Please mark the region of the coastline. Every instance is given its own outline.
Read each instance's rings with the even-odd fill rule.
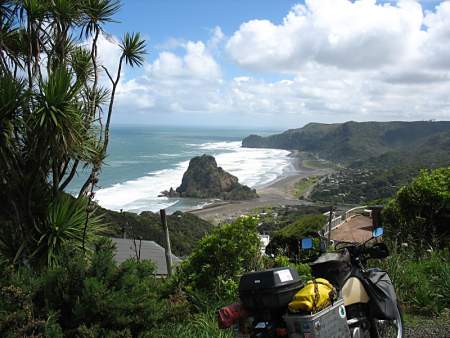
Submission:
[[[275,180],[262,186],[256,188],[259,198],[251,200],[237,201],[222,201],[214,202],[200,209],[189,210],[188,212],[197,216],[214,224],[218,224],[249,213],[256,208],[265,207],[289,205],[309,205],[310,202],[296,198],[294,195],[296,183],[303,178],[326,175],[332,172],[332,168],[306,168],[303,164],[304,159],[299,151],[292,151],[290,155],[292,158],[292,168],[288,170]]]

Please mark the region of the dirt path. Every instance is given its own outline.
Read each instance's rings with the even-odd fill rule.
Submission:
[[[331,239],[336,240],[354,242],[364,242],[372,237],[372,219],[366,216],[361,215],[357,215],[347,220],[336,229],[332,230],[331,235]]]

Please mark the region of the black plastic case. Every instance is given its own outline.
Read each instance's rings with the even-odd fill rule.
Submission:
[[[302,281],[299,278],[297,271],[287,267],[282,267],[262,271],[247,273],[241,276],[239,287],[239,294],[241,301],[245,308],[254,313],[266,311],[284,311],[289,303],[293,298],[295,294],[303,285]]]

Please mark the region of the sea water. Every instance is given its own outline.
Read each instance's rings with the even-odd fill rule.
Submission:
[[[199,208],[215,201],[206,200],[179,198],[157,197],[162,191],[178,187],[192,157],[204,154],[213,155],[220,167],[238,177],[240,183],[257,188],[274,181],[292,168],[292,159],[287,150],[269,149],[250,149],[241,147],[242,139],[251,134],[268,135],[279,131],[244,130],[193,128],[153,127],[144,126],[117,126],[112,128],[107,158],[103,167],[95,194],[95,199],[101,206],[109,209],[139,212],[146,210],[155,211],[166,208],[169,212]],[[76,193],[87,174],[83,172],[70,188],[72,193]]]

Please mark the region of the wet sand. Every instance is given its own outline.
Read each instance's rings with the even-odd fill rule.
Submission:
[[[308,205],[312,203],[294,197],[295,185],[300,179],[312,176],[325,175],[331,173],[332,169],[317,169],[305,168],[303,165],[303,159],[299,153],[294,152],[290,155],[293,157],[293,169],[288,171],[279,179],[268,184],[268,185],[256,188],[259,197],[258,199],[242,201],[233,201],[219,202],[209,205],[204,208],[190,211],[193,214],[215,224],[221,223],[249,213],[255,208],[288,205]]]

